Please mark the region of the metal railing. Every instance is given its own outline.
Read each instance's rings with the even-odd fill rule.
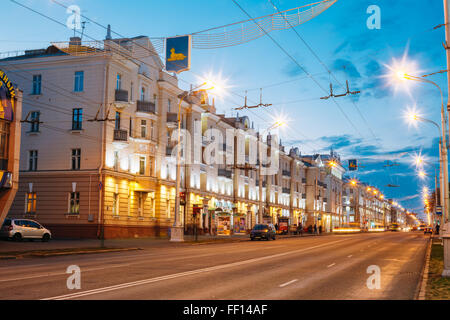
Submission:
[[[231,179],[232,175],[232,171],[230,170],[222,169],[218,169],[218,176],[220,176],[224,177],[229,178]]]
[[[114,141],[127,141],[128,139],[128,131],[124,130],[114,130]]]
[[[156,114],[156,107],[154,103],[152,102],[138,100],[137,103],[137,112],[143,112]]]
[[[124,102],[128,102],[128,91],[126,90],[117,90],[116,88],[115,95],[115,101]]]

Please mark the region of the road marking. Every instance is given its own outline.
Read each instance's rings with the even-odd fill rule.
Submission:
[[[166,280],[198,274],[234,267],[271,259],[302,252],[335,244],[349,240],[346,239],[327,243],[307,248],[295,250],[263,257],[241,261],[194,270],[152,278],[136,281],[100,288],[80,292],[62,295],[43,299],[41,300],[67,300],[112,291],[123,289],[131,287],[153,283]]]
[[[354,255],[349,255],[348,258],[350,258]]]
[[[39,278],[53,276],[65,275],[67,273],[65,272],[55,272],[53,273],[41,274],[23,277],[17,278],[4,279],[0,279],[0,282],[6,282],[13,281],[26,280],[35,278]],[[93,268],[82,269],[82,272],[88,272],[113,268],[129,266],[131,264],[120,264],[118,265],[113,265],[105,267],[101,267]]]
[[[298,279],[293,279],[295,280],[292,280],[283,284],[282,284],[278,287],[284,287],[289,285],[298,281]]]
[[[327,266],[327,268],[328,268],[332,267],[336,265],[336,263],[334,263]]]

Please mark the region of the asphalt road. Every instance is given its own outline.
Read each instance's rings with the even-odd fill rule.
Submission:
[[[424,260],[428,237],[418,233],[386,233],[343,235],[279,239],[275,241],[266,241],[208,244],[172,244],[144,250],[114,253],[0,261],[0,299],[185,299],[189,300],[206,299],[224,299],[229,300],[252,299],[276,300],[301,299],[414,299],[417,291]],[[66,281],[70,275],[65,272],[70,265],[78,265],[81,271],[81,289],[68,290]],[[380,270],[380,287],[368,289],[367,280],[374,274],[366,272],[370,266]]]

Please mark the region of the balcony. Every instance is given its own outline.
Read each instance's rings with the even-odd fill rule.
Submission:
[[[142,112],[155,114],[156,112],[156,107],[154,103],[146,101],[142,101],[138,100],[137,103],[137,112]]]
[[[282,170],[282,175],[287,177],[291,177],[291,172],[287,170]]]
[[[167,113],[167,126],[171,128],[177,128],[178,126],[178,114],[176,113]]]
[[[232,175],[232,171],[230,170],[222,169],[218,169],[218,176],[225,177],[231,179]]]
[[[124,102],[128,103],[128,91],[126,90],[117,90],[116,88],[115,93],[115,101],[118,102]]]
[[[124,130],[114,130],[114,141],[127,142],[128,135],[128,131]]]

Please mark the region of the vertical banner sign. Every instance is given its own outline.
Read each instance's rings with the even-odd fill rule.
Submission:
[[[13,120],[14,109],[15,93],[14,86],[8,78],[6,74],[0,69],[0,119],[11,121]]]
[[[166,71],[171,72],[180,73],[184,71],[188,71],[190,69],[191,59],[191,37],[190,35],[184,36],[169,38],[166,39]]]
[[[357,171],[358,166],[357,164],[357,160],[355,159],[351,159],[353,160],[348,160],[349,164],[349,171]]]

